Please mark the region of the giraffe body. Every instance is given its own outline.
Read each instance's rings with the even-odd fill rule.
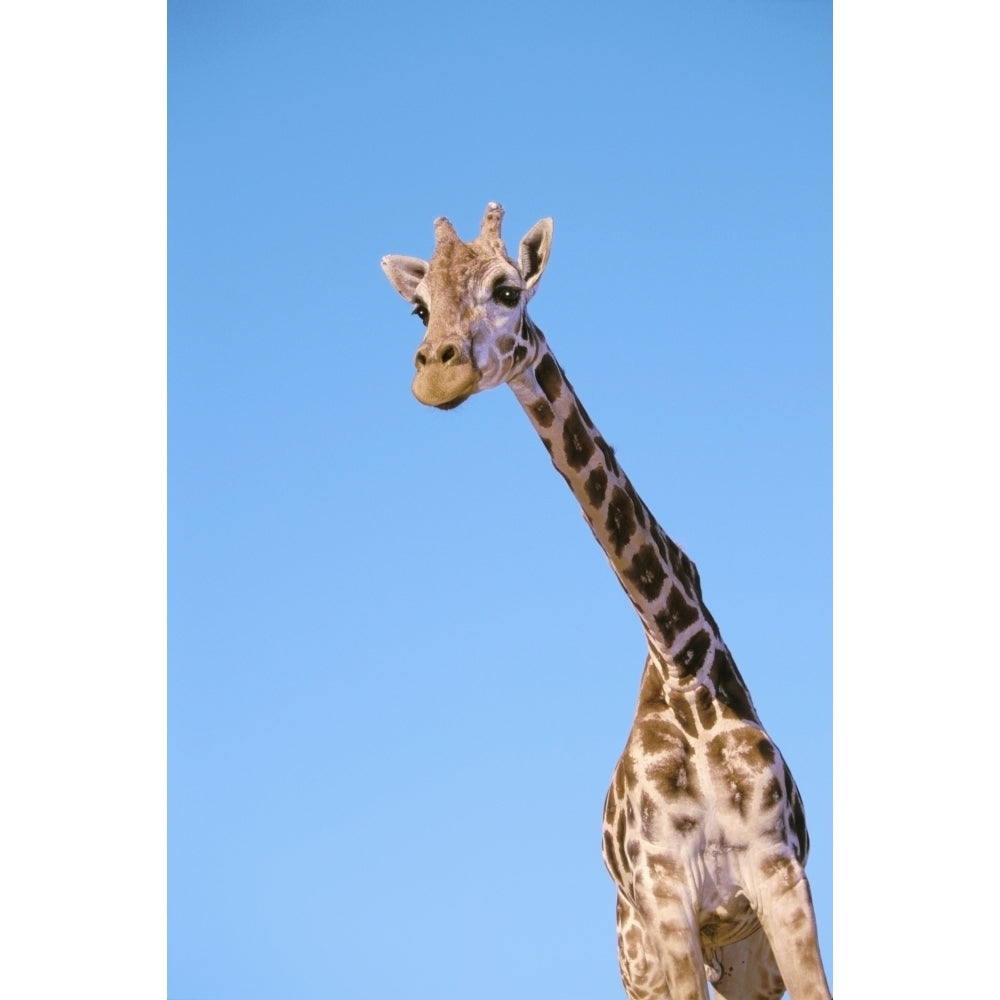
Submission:
[[[490,202],[477,239],[464,244],[446,219],[435,221],[436,248],[429,262],[393,254],[382,259],[383,270],[428,328],[415,357],[414,393],[421,402],[448,410],[483,390],[508,383],[570,489],[639,617],[649,648],[633,724],[606,798],[603,831],[603,859],[617,887],[618,952],[623,983],[630,1000],[709,1000],[709,984],[725,1000],[777,1000],[786,989],[793,1000],[829,998],[805,870],[808,841],[802,802],[787,765],[762,726],[745,685],[704,602],[696,566],[665,533],[632,487],[525,308],[548,261],[553,221],[541,219],[520,242],[517,262],[508,257],[500,233],[503,208]]]

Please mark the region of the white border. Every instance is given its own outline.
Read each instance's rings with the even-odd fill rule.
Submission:
[[[3,960],[0,964],[0,995],[21,1000],[99,996],[104,1000],[164,1000],[166,989],[166,15],[164,4],[92,3],[9,4],[0,15],[0,91],[5,151],[0,162],[3,263],[0,273],[0,430],[4,471],[2,533],[3,626],[0,630],[0,744],[2,751]]]
[[[990,857],[996,762],[990,742],[997,653],[993,646],[998,496],[995,341],[998,335],[998,199],[996,14],[992,4],[834,3],[834,413],[835,981],[839,996],[946,996],[983,991],[996,888]]]

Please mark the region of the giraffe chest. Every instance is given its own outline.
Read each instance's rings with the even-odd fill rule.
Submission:
[[[613,782],[606,809],[603,851],[605,862],[621,894],[632,904],[630,910],[641,923],[654,927],[674,921],[679,907],[697,924],[704,952],[744,938],[758,928],[758,919],[749,901],[747,888],[754,883],[752,853],[742,831],[719,820],[708,803],[699,802],[696,794],[657,801],[657,785],[639,779],[633,786],[621,774],[631,769],[621,763],[615,777],[625,794],[618,803]]]
[[[784,780],[785,768],[775,748],[759,725],[736,720],[695,737],[666,712],[652,711],[638,717],[616,768],[605,804],[603,850],[606,865],[621,892],[638,904],[645,897],[648,907],[655,907],[657,899],[682,895],[696,914],[707,943],[736,939],[753,930],[756,920],[745,895],[753,883],[755,862],[770,845],[779,846],[786,840],[790,796]]]

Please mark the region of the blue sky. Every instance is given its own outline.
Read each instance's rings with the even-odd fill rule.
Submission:
[[[640,626],[571,498],[507,389],[445,414],[419,407],[408,389],[422,328],[378,268],[383,253],[430,254],[432,218],[445,213],[471,239],[488,200],[502,201],[509,248],[542,215],[556,218],[552,259],[530,311],[649,506],[699,566],[710,605],[804,794],[813,845],[809,866],[826,960],[832,971],[831,494],[831,12],[828,3],[677,4],[469,6],[380,3],[351,7],[173,2],[169,9],[169,989],[170,1000],[412,996],[490,997],[619,996],[613,890],[598,849],[604,792],[631,722],[645,650]]]
[[[510,393],[499,389],[446,414],[419,407],[408,389],[420,327],[378,268],[383,253],[429,254],[437,214],[473,236],[487,200],[504,202],[509,248],[542,215],[556,218],[553,254],[531,310],[595,420],[656,517],[699,565],[707,601],[804,795],[812,840],[809,870],[828,972],[840,991],[954,992],[954,966],[869,960],[870,944],[906,949],[914,921],[949,936],[938,953],[960,952],[986,876],[968,862],[986,824],[971,762],[990,759],[989,726],[932,727],[960,669],[990,661],[979,629],[996,614],[981,574],[996,552],[992,367],[984,343],[995,322],[997,152],[988,140],[994,37],[962,12],[943,22],[840,9],[834,64],[829,3],[706,3],[476,7],[382,3],[343,13],[327,4],[172,3],[160,8],[113,2],[2,15],[3,119],[18,155],[5,158],[2,437],[8,477],[4,524],[3,719],[5,996],[196,1000],[339,996],[622,996],[614,950],[613,888],[600,860],[600,805],[631,720],[643,656],[642,633],[604,558]],[[965,687],[959,719],[992,703]],[[940,813],[929,790],[946,789],[959,810]]]

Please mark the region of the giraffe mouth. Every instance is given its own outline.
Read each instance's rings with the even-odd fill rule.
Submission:
[[[467,400],[473,393],[468,393],[446,402],[432,405],[441,410],[450,410],[459,406]]]
[[[480,373],[470,364],[446,365],[430,364],[422,368],[416,373],[411,387],[414,395],[422,404],[445,410],[452,409],[460,405],[476,392]]]

